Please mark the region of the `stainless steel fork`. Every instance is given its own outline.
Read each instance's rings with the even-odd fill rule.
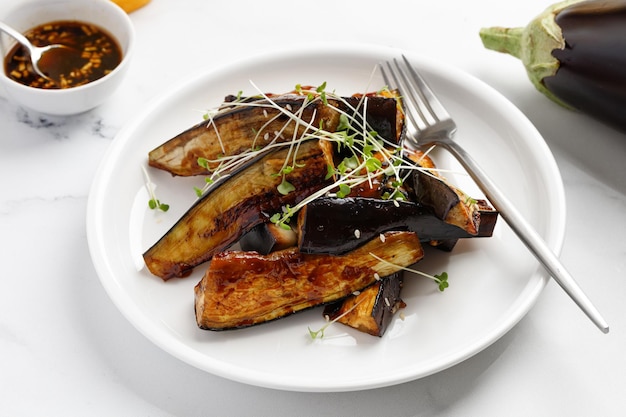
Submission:
[[[398,88],[403,99],[407,120],[407,134],[404,145],[415,148],[421,148],[436,145],[444,147],[458,160],[509,226],[546,269],[554,279],[601,331],[608,334],[609,326],[601,315],[546,243],[506,197],[495,185],[473,159],[453,138],[457,128],[453,120],[431,90],[406,57],[402,55],[402,62],[395,59],[391,62],[381,63],[380,67],[385,81],[389,87]]]

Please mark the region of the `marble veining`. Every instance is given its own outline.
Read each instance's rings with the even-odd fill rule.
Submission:
[[[41,115],[16,106],[0,93],[0,370],[0,416],[235,416],[352,415],[435,416],[619,416],[626,408],[625,306],[626,235],[626,135],[550,103],[529,84],[517,61],[482,48],[477,33],[480,26],[523,25],[552,2],[546,0],[446,2],[427,0],[413,4],[405,1],[343,3],[329,0],[301,3],[285,0],[268,3],[243,0],[224,2],[154,0],[130,16],[137,30],[137,52],[124,85],[106,103],[87,113],[67,118]],[[497,89],[520,109],[538,129],[554,154],[564,181],[567,203],[567,229],[561,258],[610,323],[611,333],[603,336],[552,281],[527,316],[505,336],[475,356],[438,374],[389,388],[349,393],[292,393],[248,386],[206,373],[176,359],[147,339],[124,318],[102,288],[91,262],[85,227],[86,204],[96,169],[118,132],[163,92],[203,69],[211,70],[252,54],[321,41],[370,43],[403,48],[460,67]],[[0,15],[22,0],[2,0]]]

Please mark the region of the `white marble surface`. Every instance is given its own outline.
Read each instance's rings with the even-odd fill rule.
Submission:
[[[155,0],[131,16],[137,31],[137,53],[127,80],[116,94],[102,106],[78,117],[56,118],[33,114],[0,97],[0,257],[2,266],[0,300],[0,416],[184,416],[217,415],[266,416],[365,415],[420,416],[619,416],[626,410],[626,360],[622,350],[626,347],[625,221],[621,218],[626,208],[626,136],[581,115],[557,107],[532,89],[518,61],[483,49],[476,33],[482,25],[522,25],[551,3],[547,0],[503,1],[367,1],[339,2],[249,1]],[[150,101],[184,77],[227,63],[241,56],[316,41],[345,41],[393,46],[420,53],[460,67],[498,89],[531,118],[552,150],[563,175],[568,206],[567,232],[561,258],[609,322],[612,331],[606,336],[594,327],[555,283],[551,282],[529,314],[515,328],[490,347],[465,362],[430,377],[397,386],[363,392],[322,394],[283,392],[240,384],[202,372],[172,357],[144,338],[116,309],[101,286],[90,259],[85,230],[85,213],[88,194],[97,165],[120,128]],[[17,0],[3,1],[2,10]]]

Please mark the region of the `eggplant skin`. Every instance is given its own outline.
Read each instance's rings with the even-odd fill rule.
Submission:
[[[362,247],[343,256],[302,254],[295,247],[263,255],[254,252],[228,251],[215,255],[203,278],[194,288],[196,321],[200,328],[208,330],[224,330],[246,327],[270,321],[313,307],[341,299],[376,282],[378,276],[390,275],[422,259],[423,250],[416,235],[411,232],[387,232],[383,239],[375,238]],[[371,254],[387,261],[381,261]]]
[[[254,227],[268,220],[268,214],[279,212],[284,205],[294,205],[314,192],[324,187],[329,182],[325,177],[327,172],[328,156],[324,144],[316,140],[303,142],[298,151],[298,166],[285,178],[295,186],[295,191],[283,196],[277,189],[282,179],[274,173],[279,172],[288,153],[286,149],[271,153],[241,172],[219,183],[192,206],[163,237],[144,253],[144,261],[151,273],[165,280],[176,277],[183,277],[190,274],[194,267],[211,259],[213,255],[227,248]]]
[[[564,49],[556,49],[551,53],[560,63],[558,70],[553,76],[543,78],[544,85],[555,95],[568,105],[620,129],[626,132],[626,1],[587,1],[569,6],[554,17],[561,30],[565,43]]]

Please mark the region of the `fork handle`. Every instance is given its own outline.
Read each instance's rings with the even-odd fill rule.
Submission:
[[[541,263],[554,279],[570,297],[604,334],[609,332],[609,327],[607,323],[554,253],[536,231],[525,219],[505,195],[501,192],[469,154],[454,140],[440,142],[459,162],[465,169],[502,217],[525,245]]]

